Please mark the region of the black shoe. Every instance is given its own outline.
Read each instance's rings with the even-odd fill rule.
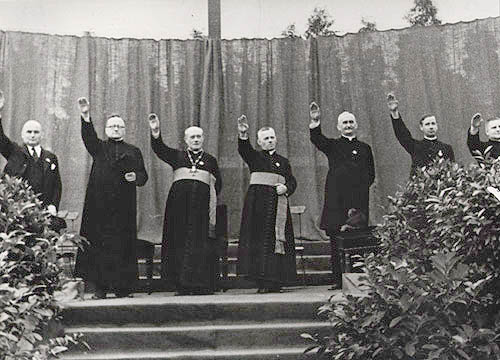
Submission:
[[[116,298],[133,298],[133,294],[128,292],[117,292],[119,293],[115,293]]]
[[[279,287],[273,287],[268,289],[268,292],[271,293],[281,293],[283,292],[281,288],[282,287],[277,286]]]
[[[197,289],[193,291],[192,292],[193,295],[213,295],[214,292],[208,289],[202,288],[201,289]]]
[[[340,290],[342,288],[341,285],[337,284],[334,284],[328,289],[333,291],[336,290]]]
[[[106,293],[104,293],[96,292],[96,293],[92,295],[90,299],[93,300],[107,299],[106,298]]]
[[[175,296],[184,296],[193,294],[191,292],[191,291],[184,289],[180,289],[182,290],[177,290],[175,294]]]

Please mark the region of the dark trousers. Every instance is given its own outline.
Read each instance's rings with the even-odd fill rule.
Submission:
[[[326,235],[328,235],[330,240],[331,254],[330,262],[332,274],[332,280],[333,284],[337,284],[338,286],[342,286],[342,280],[341,259],[340,254],[335,236],[335,232],[330,232]]]

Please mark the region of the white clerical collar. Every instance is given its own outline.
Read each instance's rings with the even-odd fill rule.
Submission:
[[[349,140],[350,141],[351,141],[357,137],[355,136],[349,136],[341,134],[343,135],[341,136]]]
[[[425,139],[431,141],[437,140],[437,136],[432,137],[424,136]]]
[[[36,151],[38,157],[40,157],[41,153],[41,146],[39,145],[33,146],[29,146],[28,144],[28,149],[31,156],[33,156],[33,151]]]

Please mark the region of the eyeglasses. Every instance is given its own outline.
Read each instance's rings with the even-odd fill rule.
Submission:
[[[105,127],[107,128],[120,129],[124,129],[125,127],[126,126],[118,125],[109,125]]]

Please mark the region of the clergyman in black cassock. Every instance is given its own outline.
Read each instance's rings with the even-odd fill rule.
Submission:
[[[27,181],[30,185],[35,193],[40,194],[39,198],[53,218],[57,215],[57,210],[61,199],[62,187],[57,155],[42,147],[40,143],[42,136],[42,128],[40,122],[33,120],[29,120],[24,123],[21,133],[23,144],[20,145],[10,140],[4,132],[1,120],[1,115],[5,102],[4,93],[0,91],[0,153],[4,156],[7,161],[3,172],[11,176],[19,177]],[[58,231],[60,228],[52,227]]]
[[[492,158],[497,159],[500,155],[500,118],[496,117],[488,120],[485,123],[485,132],[488,137],[488,142],[481,142],[479,135],[479,129],[480,125],[483,121],[481,114],[477,113],[471,118],[471,126],[468,131],[467,145],[472,155],[475,156],[475,152],[479,151],[484,157],[486,149],[490,148],[488,152]]]
[[[342,135],[338,138],[327,138],[322,134],[319,107],[316,103],[312,103],[310,113],[311,121],[309,125],[311,142],[322,152],[327,156],[329,165],[325,186],[325,196],[320,225],[321,229],[325,230],[330,239],[331,249],[331,263],[333,279],[332,290],[341,287],[342,277],[340,262],[340,256],[334,235],[339,232],[342,225],[346,223],[350,209],[355,209],[362,212],[369,220],[369,189],[375,178],[375,172],[373,154],[370,146],[356,138],[357,122],[355,116],[348,112],[341,113],[338,118],[337,128]]]
[[[263,128],[258,131],[258,143],[263,151],[254,150],[248,139],[246,116],[241,116],[238,122],[239,137],[238,142],[238,152],[249,168],[251,174],[249,187],[244,202],[239,238],[237,273],[246,276],[257,283],[259,293],[280,291],[282,285],[290,284],[296,282],[296,266],[295,243],[288,199],[296,190],[297,184],[288,159],[276,153],[276,137],[273,128]]]
[[[163,142],[160,131],[159,118],[154,114],[150,114],[149,119],[151,130],[151,141],[152,149],[159,158],[171,166],[174,172],[174,179],[167,198],[165,211],[162,246],[162,277],[170,285],[175,286],[178,295],[196,294],[201,295],[213,293],[215,286],[215,265],[216,247],[215,230],[217,195],[223,187],[216,158],[203,150],[203,130],[195,126],[190,127],[185,130],[186,151],[169,147]]]
[[[123,141],[125,126],[123,119],[118,116],[112,116],[107,120],[106,129],[107,141],[99,140],[90,117],[88,100],[80,97],[79,102],[81,113],[81,133],[84,144],[93,160],[85,197],[80,234],[88,239],[89,245],[77,254],[76,273],[83,278],[95,284],[96,288],[95,298],[105,298],[108,292],[114,292],[117,297],[130,296],[138,276],[136,249],[137,234],[136,215],[136,187],[145,185],[148,177],[140,149]]]
[[[437,139],[438,124],[434,115],[425,115],[420,118],[420,129],[425,137],[421,140],[414,139],[403,121],[400,113],[398,110],[398,101],[392,94],[388,94],[388,105],[395,135],[399,142],[410,155],[412,160],[411,167],[410,176],[413,176],[418,168],[422,168],[430,164],[438,157],[455,161],[454,151],[450,145],[442,142]]]

